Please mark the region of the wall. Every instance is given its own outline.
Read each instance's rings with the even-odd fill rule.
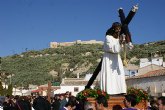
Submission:
[[[127,86],[128,87],[132,87],[141,88],[149,92],[150,92],[151,95],[156,96],[160,94],[161,93],[165,92],[165,76],[155,76],[157,77],[142,78],[138,78],[134,79],[136,78],[128,79],[126,80]]]
[[[164,69],[164,67],[155,65],[148,65],[148,66],[141,68],[139,68],[138,73],[137,75],[141,75],[151,71],[162,69]]]
[[[57,48],[59,46],[71,46],[75,44],[103,44],[103,41],[99,41],[93,40],[86,41],[76,40],[78,41],[70,42],[59,42],[61,43],[54,42],[50,42],[50,48]]]
[[[67,91],[71,92],[72,94],[72,95],[76,96],[77,93],[83,90],[84,90],[85,86],[86,85],[82,86],[60,86],[62,88],[55,91],[54,90],[54,94],[65,93]],[[76,87],[78,88],[78,92],[75,92],[74,89]],[[91,86],[92,89],[94,86]]]
[[[161,66],[163,66],[163,57],[155,57],[151,58],[141,58],[140,61],[140,68],[153,64]]]

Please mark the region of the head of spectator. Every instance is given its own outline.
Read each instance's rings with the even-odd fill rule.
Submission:
[[[129,95],[125,95],[124,104],[126,108],[133,108],[137,103],[137,99],[136,95],[132,94],[127,94]]]
[[[84,110],[84,105],[86,101],[86,99],[80,99],[76,97],[77,102],[76,109],[77,110]]]
[[[54,100],[60,100],[60,98],[59,94],[55,94],[54,96]]]
[[[84,104],[84,110],[96,110],[94,105],[90,102],[86,101]]]
[[[108,110],[108,102],[105,96],[101,95],[99,95],[96,99],[96,110]]]
[[[68,103],[69,98],[71,95],[69,91],[68,90],[65,94],[65,96]]]
[[[69,99],[64,108],[66,108],[68,110],[72,110],[76,109],[76,106],[77,102],[76,97],[72,96],[70,96]]]
[[[112,108],[112,110],[122,110],[122,107],[119,105],[114,105]]]
[[[158,103],[157,105],[157,100],[153,99],[151,100],[150,101],[150,109],[153,110],[158,110],[158,105],[157,107]]]
[[[162,96],[158,98],[158,106],[159,110],[165,110],[165,97],[163,96]]]
[[[64,100],[65,98],[66,97],[62,94],[60,94],[60,100]]]

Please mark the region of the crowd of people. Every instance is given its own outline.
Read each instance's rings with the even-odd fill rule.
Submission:
[[[108,99],[107,101],[106,97],[101,95],[97,97],[95,103],[92,103],[86,100],[81,100],[77,99],[74,95],[73,97],[70,92],[67,92],[63,94],[57,94],[53,96],[49,102],[48,99],[49,98],[38,95],[39,96],[6,96],[5,100],[2,104],[3,110],[109,110]],[[112,108],[112,110],[141,110],[137,108],[135,108],[136,102],[136,96],[132,94],[127,94],[129,95],[125,95],[125,98],[123,102],[125,106],[123,109],[120,105],[114,105]],[[165,110],[165,97],[162,96],[158,98],[157,99],[153,98],[149,101],[150,103],[147,109],[145,110]]]

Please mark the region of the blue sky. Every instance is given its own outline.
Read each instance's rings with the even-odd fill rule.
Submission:
[[[135,16],[129,25],[129,28],[132,35],[132,39],[134,44],[140,44],[154,41],[165,40],[165,5],[165,0],[0,0],[0,57],[16,54],[20,54],[21,52],[25,52],[25,49],[30,50],[39,50],[44,49],[49,47],[49,43],[53,41],[58,42],[66,42],[78,40],[99,40],[104,41],[105,35],[106,30],[110,27],[112,23],[116,21],[120,21],[118,15],[117,9],[121,7],[123,8],[126,16],[134,4],[139,3],[139,9]]]

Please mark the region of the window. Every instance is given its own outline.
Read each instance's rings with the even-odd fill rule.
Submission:
[[[78,87],[74,87],[74,92],[79,92],[79,88]]]
[[[133,70],[131,73],[132,76],[135,76],[135,72]]]

